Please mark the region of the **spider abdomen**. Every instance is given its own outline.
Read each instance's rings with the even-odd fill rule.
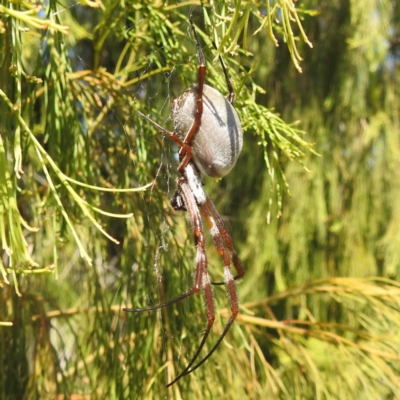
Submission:
[[[201,173],[211,177],[223,177],[233,168],[242,149],[243,140],[241,124],[237,114],[230,102],[217,90],[205,84],[203,90],[203,111],[199,128],[195,134],[191,143],[193,160]],[[198,85],[196,84],[190,87],[181,95],[173,101],[172,106],[174,126],[175,132],[183,141],[193,124],[197,108],[197,97]]]

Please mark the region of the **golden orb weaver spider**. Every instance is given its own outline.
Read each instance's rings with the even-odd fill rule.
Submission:
[[[188,212],[193,229],[196,248],[196,267],[194,283],[191,289],[175,298],[164,303],[144,308],[123,308],[128,312],[139,312],[155,310],[175,303],[203,290],[207,317],[207,326],[200,344],[186,367],[167,387],[172,385],[201,366],[214,352],[220,344],[232,325],[239,311],[239,303],[234,279],[243,277],[245,272],[240,260],[233,247],[232,241],[223,221],[212,202],[203,190],[201,175],[219,178],[225,176],[234,166],[241,151],[243,142],[241,123],[233,106],[235,96],[224,63],[220,60],[229,92],[228,100],[217,90],[205,84],[206,66],[198,35],[194,23],[190,20],[197,48],[198,64],[198,82],[187,89],[172,102],[172,108],[174,131],[169,131],[139,111],[139,115],[165,134],[180,146],[178,171],[179,175],[177,189],[170,203],[175,210],[183,210]],[[206,342],[215,320],[214,302],[211,286],[225,283],[228,297],[230,301],[231,316],[215,344],[202,360],[195,363]],[[205,239],[201,213],[208,224],[213,241],[224,262],[224,282],[212,284],[208,272],[208,263],[205,248]],[[230,266],[232,261],[238,276],[233,276]]]

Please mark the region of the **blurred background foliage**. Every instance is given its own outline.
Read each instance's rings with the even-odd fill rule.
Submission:
[[[394,0],[225,2],[95,1],[0,2],[0,250],[0,399],[211,399],[355,399],[393,399],[400,394],[400,201],[400,4]],[[221,346],[205,365],[170,388],[164,386],[184,368],[201,339],[206,320],[201,295],[159,311],[127,315],[120,311],[123,306],[144,306],[171,299],[192,285],[194,250],[190,227],[183,213],[175,212],[168,202],[175,188],[177,162],[175,146],[135,113],[138,109],[164,126],[171,127],[169,102],[197,79],[197,57],[188,19],[191,14],[198,29],[207,62],[207,82],[226,94],[225,81],[217,58],[220,53],[227,64],[237,98],[235,105],[245,130],[244,150],[234,170],[221,181],[206,180],[206,190],[225,219],[247,273],[238,286],[242,312]],[[209,349],[230,314],[224,288],[214,287],[218,316],[208,345]],[[221,279],[221,260],[209,242],[210,271],[215,280]]]

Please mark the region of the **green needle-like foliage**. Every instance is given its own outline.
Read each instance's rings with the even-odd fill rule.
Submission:
[[[398,281],[400,261],[400,81],[400,7],[395,0],[367,1],[184,1],[180,2],[134,1],[33,2],[13,0],[0,3],[0,399],[393,399],[400,394],[400,287]],[[207,320],[201,294],[155,312],[123,313],[123,307],[145,307],[172,299],[192,287],[195,264],[193,234],[184,212],[175,212],[168,201],[175,191],[178,161],[176,145],[135,112],[141,112],[171,130],[170,102],[197,80],[197,54],[189,19],[196,25],[207,64],[207,83],[227,95],[227,86],[218,57],[225,63],[236,95],[235,105],[244,129],[244,149],[235,169],[220,181],[205,178],[205,189],[223,217],[247,272],[238,286],[240,314],[219,348],[203,366],[168,389],[164,387],[184,369],[201,341]],[[215,286],[216,322],[199,359],[211,349],[230,316],[230,305],[223,286]],[[209,272],[214,282],[223,280],[221,258],[208,237]]]

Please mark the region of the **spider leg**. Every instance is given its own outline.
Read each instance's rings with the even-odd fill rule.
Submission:
[[[192,154],[191,143],[201,124],[201,120],[203,112],[203,92],[206,73],[206,65],[199,38],[194,23],[190,17],[190,22],[194,35],[196,44],[199,66],[198,70],[197,97],[197,108],[191,128],[188,131],[184,140],[180,139],[174,132],[169,131],[145,115],[138,111],[138,114],[163,132],[182,148],[178,152],[180,163],[178,170],[181,175],[192,158]]]
[[[196,204],[201,210],[210,228],[211,235],[219,253],[223,257],[224,263],[224,272],[226,289],[231,306],[231,316],[223,331],[215,344],[202,360],[193,367],[192,366],[200,353],[210,332],[215,319],[214,304],[212,294],[211,284],[206,267],[203,271],[202,287],[204,292],[207,314],[207,327],[199,346],[189,363],[181,373],[171,382],[167,386],[171,386],[183,377],[189,374],[198,368],[211,357],[226,335],[234,321],[239,311],[238,297],[233,276],[230,269],[231,259],[224,246],[224,241],[229,250],[236,255],[233,249],[230,237],[226,230],[220,217],[215,208],[205,193],[202,186],[201,180],[193,163],[190,163],[185,170],[184,174],[184,178],[181,178],[180,188],[185,202],[194,200]],[[240,263],[241,268],[239,273],[244,274],[244,270]]]
[[[208,214],[208,219],[206,215],[207,222],[210,228],[210,231],[218,251],[224,258],[227,256],[220,252],[224,251],[222,241],[223,238],[226,247],[229,251],[231,253],[232,261],[238,274],[234,278],[234,280],[240,279],[245,275],[245,271],[239,258],[236,252],[233,247],[231,236],[229,234],[223,221],[211,200],[206,196],[205,210],[203,210],[204,215]],[[222,285],[227,282],[212,282],[213,285]]]
[[[190,22],[194,35],[196,44],[199,66],[198,73],[197,104],[197,108],[193,123],[184,140],[184,144],[187,146],[190,146],[194,136],[198,131],[200,126],[203,112],[203,91],[206,73],[206,65],[203,53],[201,47],[199,38],[194,24],[190,17]],[[192,158],[192,154],[187,152],[187,148],[182,146],[179,152],[180,165],[179,165],[178,170],[181,174]]]
[[[228,69],[224,62],[223,61],[222,57],[219,53],[218,57],[224,74],[224,75],[228,90],[229,94],[228,98],[230,103],[233,105],[235,100],[236,96],[234,92],[233,87],[228,74]],[[214,41],[212,43],[216,51],[218,49]]]
[[[205,249],[204,233],[201,221],[201,217],[194,194],[193,194],[192,189],[186,179],[182,177],[178,180],[181,195],[184,199],[185,205],[188,211],[193,224],[195,239],[197,247],[197,256],[196,254],[197,263],[201,263],[203,266],[201,270],[201,285],[204,293],[204,297],[206,305],[207,321],[207,326],[200,344],[195,353],[183,371],[172,381],[168,383],[167,387],[171,386],[184,376],[191,372],[190,368],[196,360],[204,346],[207,339],[212,328],[215,318],[214,303],[211,284],[207,270],[207,259]],[[197,240],[200,236],[202,240]],[[197,275],[198,270],[196,272]]]
[[[212,324],[208,324],[207,328],[200,345],[195,354],[195,355],[185,369],[171,382],[166,386],[169,387],[181,378],[193,372],[209,359],[221,343],[232,325],[239,311],[239,302],[233,275],[232,274],[230,268],[230,258],[224,248],[221,233],[214,221],[209,209],[206,205],[199,205],[206,219],[211,225],[211,235],[213,236],[213,240],[219,252],[224,260],[224,274],[227,293],[231,306],[231,316],[224,328],[220,336],[212,348],[202,360],[193,367],[191,367],[201,350],[206,340],[211,328]],[[207,279],[203,280],[203,287],[205,292],[207,311],[207,318],[210,323],[209,305],[213,303],[211,288],[211,283],[209,280],[207,271],[203,271],[206,276],[207,274]],[[214,315],[211,316],[215,319]],[[210,297],[208,299],[208,293]]]
[[[183,377],[191,373],[195,369],[208,359],[211,354],[209,353],[196,367],[191,369],[192,364],[193,365],[200,353],[203,348],[211,330],[215,319],[214,302],[213,298],[212,289],[207,271],[205,270],[203,273],[203,278],[202,283],[207,313],[207,326],[203,336],[200,344],[197,349],[195,353],[188,364],[185,368],[173,381],[169,382],[166,386],[167,388],[171,386]]]

